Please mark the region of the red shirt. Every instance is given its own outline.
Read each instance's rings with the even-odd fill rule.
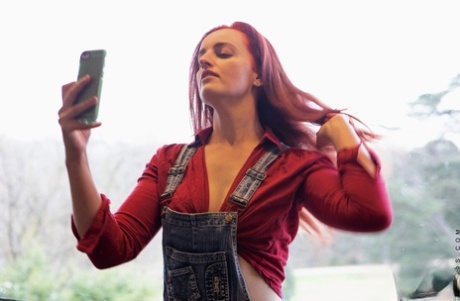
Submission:
[[[374,179],[357,163],[358,147],[340,150],[337,155],[337,167],[326,157],[319,153],[298,148],[288,148],[268,167],[266,178],[258,188],[245,209],[239,216],[237,238],[239,255],[249,262],[275,291],[281,296],[281,287],[285,277],[284,270],[288,257],[288,247],[296,235],[299,224],[299,211],[303,205],[322,222],[333,227],[348,231],[371,232],[386,229],[390,225],[392,218],[392,211],[390,203],[380,171],[380,164],[375,154],[370,152],[378,168]],[[87,254],[96,267],[105,268],[117,265],[135,258],[160,229],[161,223],[159,197],[165,188],[168,170],[174,162],[182,146],[178,143],[161,147],[147,165],[135,188],[116,213],[109,213],[109,199],[102,194],[102,205],[91,227],[81,240],[73,227],[75,235],[79,239],[77,248]],[[174,194],[169,207],[174,210],[186,213],[200,213],[208,211],[208,184],[203,147],[213,129],[206,129],[196,136],[202,143],[189,162],[184,178]],[[267,130],[262,140],[252,153],[237,176],[227,196],[234,190],[243,177],[246,170],[253,166],[264,153],[266,144],[271,142],[280,147],[280,142],[271,131]],[[231,201],[225,201],[220,211],[235,211],[236,207]]]

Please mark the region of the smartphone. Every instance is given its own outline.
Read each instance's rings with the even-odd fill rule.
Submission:
[[[80,122],[88,124],[97,120],[99,109],[103,79],[103,73],[105,62],[106,52],[103,48],[98,50],[87,50],[82,52],[80,56],[78,76],[78,80],[88,73],[91,77],[91,81],[77,96],[75,103],[83,101],[93,96],[97,96],[98,102],[95,106],[87,110],[75,118]]]

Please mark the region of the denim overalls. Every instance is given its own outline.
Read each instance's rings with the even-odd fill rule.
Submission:
[[[234,212],[218,212],[193,214],[181,213],[171,210],[168,205],[174,192],[182,179],[188,162],[196,150],[197,145],[184,145],[174,164],[169,170],[165,192],[161,195],[163,236],[164,280],[164,300],[173,301],[191,300],[226,301],[250,301],[238,260],[236,235],[237,231],[238,213],[244,210],[248,202],[261,182],[265,177],[265,172],[269,164],[282,152],[273,144],[262,157],[246,174],[230,197],[231,201],[237,204],[241,209]]]

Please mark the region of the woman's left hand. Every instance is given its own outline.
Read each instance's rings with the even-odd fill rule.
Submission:
[[[337,152],[338,151],[344,148],[351,147],[355,146],[361,143],[361,141],[354,128],[350,123],[349,117],[344,114],[331,114],[326,116],[326,120],[317,133],[317,147],[321,148],[322,147],[330,143],[334,146]]]
[[[337,152],[345,148],[351,148],[361,144],[361,140],[350,121],[348,116],[343,114],[332,114],[326,117],[326,120],[317,133],[317,147],[320,148],[327,145],[328,143],[332,143],[336,151]],[[377,169],[375,163],[366,147],[360,147],[358,153],[357,161],[367,172],[371,177],[375,178]]]

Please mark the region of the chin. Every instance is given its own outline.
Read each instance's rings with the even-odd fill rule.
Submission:
[[[200,94],[200,98],[202,99],[203,103],[212,107],[215,102],[218,101],[228,93],[222,93],[222,92],[215,89],[205,87],[201,89]]]

